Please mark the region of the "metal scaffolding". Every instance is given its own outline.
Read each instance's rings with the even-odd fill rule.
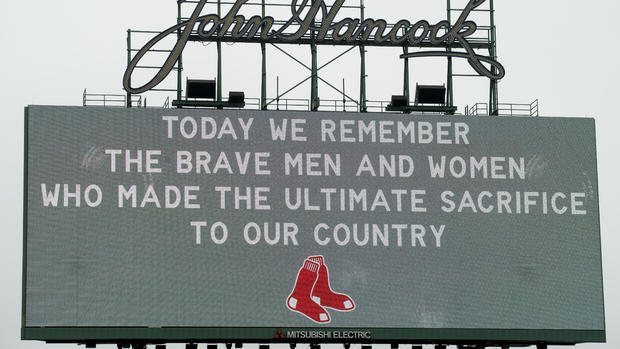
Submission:
[[[215,42],[217,47],[217,89],[215,103],[220,109],[225,103],[222,94],[223,65],[222,42],[242,42],[259,44],[261,53],[261,78],[259,107],[263,110],[280,108],[280,102],[291,92],[310,80],[310,85],[308,109],[317,112],[322,105],[331,108],[331,103],[322,103],[319,94],[319,81],[323,83],[343,96],[342,110],[353,109],[346,104],[351,104],[360,112],[366,112],[373,108],[367,97],[366,46],[387,46],[373,40],[366,42],[338,42],[326,40],[320,41],[315,38],[316,34],[311,31],[297,41],[273,40],[267,43],[256,38],[240,41],[229,34],[204,38],[192,32],[188,41],[199,42]],[[267,46],[271,46],[308,70],[309,75],[280,94],[279,85],[276,97],[268,98]],[[355,49],[359,48],[359,98],[355,99],[345,93],[344,88],[340,89],[320,76],[321,70]],[[478,26],[478,30],[484,35],[472,38],[469,43],[473,49],[487,51],[490,58],[497,59],[495,22],[493,0],[488,0],[486,8],[477,8],[472,11],[488,13],[490,23],[486,26]],[[454,73],[453,58],[446,57],[447,66],[446,97],[446,110],[454,109],[454,77],[476,77],[480,75]],[[183,54],[179,54],[175,69],[177,76],[175,89],[152,89],[152,91],[176,92],[176,100],[172,103],[182,108],[184,99],[183,90]],[[320,45],[341,46],[348,47],[345,51],[320,66],[318,62],[318,49]],[[310,49],[311,64],[307,65],[286,51],[283,46],[288,44],[308,45]],[[489,93],[489,114],[498,115],[498,81],[490,78]],[[139,49],[132,47],[132,36],[139,34],[158,34],[153,31],[127,30],[127,56],[128,64]],[[409,58],[403,58],[403,95],[411,101]],[[243,6],[258,6],[264,18],[267,8],[289,6],[291,4],[269,3],[264,0],[248,2]],[[453,3],[465,0],[446,0],[447,20],[453,25],[453,13],[462,11],[464,6],[454,7]],[[188,19],[183,17],[183,6],[197,4],[196,0],[177,1],[177,25]],[[359,11],[361,21],[365,21],[365,8],[363,0],[359,0],[359,5],[346,5],[341,8]],[[207,3],[212,7],[216,7],[215,13],[221,17],[223,5],[231,5],[235,3],[221,0]],[[438,47],[427,38],[415,47]],[[444,43],[445,51],[451,51],[458,48],[455,43]],[[128,91],[126,100],[128,108],[132,106],[132,95]],[[402,47],[403,53],[408,53],[410,48],[406,40]],[[381,109],[385,110],[383,101],[374,102],[375,109],[379,104]],[[136,66],[140,69],[157,69],[152,66]],[[181,29],[177,29],[177,38],[181,37]],[[155,52],[171,52],[166,50],[148,50]],[[388,28],[393,28],[395,24],[388,24]],[[285,23],[277,20],[275,24]],[[493,72],[497,73],[496,68],[492,67]],[[326,5],[328,9],[332,5]]]

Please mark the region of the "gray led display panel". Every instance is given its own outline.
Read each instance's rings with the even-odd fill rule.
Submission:
[[[154,329],[151,335],[181,340],[190,334],[156,332],[158,328],[213,328],[240,329],[236,332],[190,332],[197,337],[255,339],[281,328],[290,341],[314,334],[336,341],[340,329],[362,329],[361,339],[431,339],[436,338],[517,340],[604,341],[604,315],[594,120],[572,118],[429,117],[394,114],[319,113],[229,110],[126,109],[122,108],[32,106],[27,109],[26,128],[25,282],[24,325],[25,338],[68,340],[138,335],[131,331],[106,334],[85,331],[94,328]],[[56,328],[65,332],[36,332]]]

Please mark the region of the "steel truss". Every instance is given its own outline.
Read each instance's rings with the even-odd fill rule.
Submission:
[[[257,38],[233,38],[229,32],[222,37],[203,38],[193,32],[188,41],[201,42],[215,42],[217,47],[217,79],[216,104],[223,104],[222,87],[222,66],[223,62],[222,43],[253,43],[261,45],[261,88],[259,106],[263,111],[275,106],[278,110],[280,100],[309,80],[311,86],[309,104],[309,110],[318,111],[321,104],[319,96],[319,80],[342,95],[342,107],[344,111],[348,103],[355,106],[359,112],[369,112],[369,102],[366,89],[366,46],[394,46],[384,42],[376,42],[371,34],[369,42],[346,42],[333,40],[329,34],[324,40],[316,40],[316,35],[310,31],[298,40],[292,42],[279,39],[271,40],[267,43]],[[274,48],[308,70],[309,75],[280,94],[279,88],[275,98],[267,98],[267,45]],[[321,70],[356,49],[359,50],[360,73],[359,78],[359,96],[357,100],[345,93],[344,84],[341,89],[319,75]],[[491,59],[497,60],[496,31],[494,16],[494,0],[488,0],[486,8],[477,8],[472,11],[489,13],[489,26],[478,26],[478,31],[483,34],[468,39],[469,44],[476,50],[486,50]],[[479,77],[479,75],[454,73],[453,58],[447,56],[446,98],[446,108],[454,108],[454,79],[460,77]],[[183,101],[183,54],[180,54],[176,64],[176,89],[154,89],[150,91],[169,92],[176,92],[176,101]],[[318,47],[323,45],[338,46],[349,46],[340,54],[319,66],[318,61]],[[283,47],[289,44],[310,46],[311,64],[307,65],[287,51]],[[498,81],[490,78],[488,110],[491,115],[497,115],[499,111]],[[132,47],[132,36],[140,34],[159,34],[154,31],[127,30],[127,65],[139,49]],[[466,4],[465,0],[446,0],[447,20],[453,25],[453,13],[462,11]],[[411,101],[409,58],[403,58],[403,94]],[[290,7],[290,4],[276,3],[269,3],[265,0],[247,2],[243,6],[260,6],[263,18],[268,7]],[[197,4],[196,0],[177,1],[177,25],[188,19],[183,16],[183,6]],[[359,5],[346,5],[341,8],[358,10],[362,21],[366,20],[364,0],[359,0]],[[216,8],[216,14],[221,17],[222,13],[222,5],[233,5],[234,2],[218,0],[206,4]],[[438,47],[427,38],[415,47],[425,48]],[[459,47],[456,43],[443,44],[443,48],[448,52]],[[132,94],[127,92],[127,107],[132,107]],[[136,69],[157,69],[160,67],[148,66],[137,66]],[[408,53],[411,47],[405,43],[402,48],[404,54]],[[166,50],[149,50],[149,52],[171,52]],[[274,21],[275,25],[282,25],[286,21]],[[465,2],[457,7],[452,6],[456,2]],[[387,29],[393,28],[395,24],[388,24]],[[384,102],[376,102],[383,109]],[[176,35],[181,36],[181,28]],[[326,5],[329,9],[332,5]]]

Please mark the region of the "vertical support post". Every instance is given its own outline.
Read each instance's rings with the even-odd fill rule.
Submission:
[[[407,103],[409,106],[410,100],[410,90],[409,69],[409,59],[405,57],[404,62],[404,72],[403,91],[403,95],[407,97]],[[403,53],[406,54],[408,53],[408,46],[404,46],[403,49]]]
[[[263,42],[261,42],[262,66],[262,70],[261,93],[261,110],[267,110],[267,82],[266,59],[266,44]],[[261,4],[262,10],[262,18],[265,18],[265,0],[262,0]],[[266,27],[261,27],[261,34],[264,29]]]
[[[311,73],[311,111],[318,111],[320,103],[318,95],[318,73],[317,50],[317,46],[315,42],[315,33],[311,32],[312,41],[311,44],[311,54],[312,58]],[[313,6],[316,0],[312,0]],[[314,26],[315,22],[313,21],[312,25]]]
[[[453,89],[454,91],[453,82],[453,64],[452,57],[448,55],[447,61],[448,59],[447,74],[447,92],[446,105],[449,107],[453,107],[454,103],[454,98]],[[451,0],[447,0],[447,19],[452,27],[451,15],[452,11],[451,4]],[[448,45],[446,48],[446,50],[451,53],[451,49]]]
[[[499,104],[498,81],[491,78],[490,83],[490,99],[489,103],[490,109],[490,115],[499,115]],[[494,4],[493,0],[490,0],[490,21],[491,39],[490,48],[489,52],[492,59],[497,61],[496,35],[496,30],[494,16]],[[492,71],[495,75],[497,73],[497,69],[494,67],[492,67]]]
[[[343,112],[346,112],[346,100],[345,83],[345,77],[344,79],[343,77],[342,99],[343,97]]]
[[[177,62],[177,100],[181,101],[182,97],[182,93],[183,91],[182,84],[182,72],[183,68],[182,57],[182,53],[180,53]],[[181,23],[182,19],[182,2],[177,0],[178,10],[177,24]],[[180,28],[177,32],[178,39],[180,39],[181,35],[182,35],[181,30]]]
[[[217,90],[216,99],[218,103],[222,103],[222,51],[221,40],[217,40],[217,57],[218,55],[217,62]],[[217,5],[217,14],[221,19],[221,0],[218,0]],[[223,109],[221,106],[217,109]]]
[[[279,110],[280,95],[279,90],[279,76],[277,76],[276,85],[276,96],[277,110]]]
[[[318,95],[318,73],[317,50],[317,46],[314,40],[314,33],[313,36],[313,40],[311,44],[312,63],[311,78],[311,111],[318,111],[320,103]]]
[[[127,29],[127,66],[129,66],[132,57],[131,56],[131,29]],[[128,90],[127,95],[126,106],[130,108],[132,107],[131,103],[132,95]],[[131,76],[129,76],[128,83],[130,87],[131,85]]]
[[[367,112],[366,84],[366,66],[365,53],[366,53],[364,45],[360,45],[360,85],[359,112]],[[362,22],[365,20],[364,15],[364,0],[360,0],[360,18]]]

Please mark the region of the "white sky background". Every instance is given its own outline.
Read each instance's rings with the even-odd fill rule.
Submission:
[[[2,282],[0,289],[0,348],[46,348],[41,342],[20,342],[22,241],[23,107],[30,104],[81,105],[83,88],[95,93],[122,93],[121,80],[126,64],[126,32],[127,28],[162,30],[174,24],[176,19],[176,2],[171,0],[58,0],[4,1],[0,4],[0,98],[3,112],[1,146],[2,157],[0,216],[3,228],[0,246],[0,263]],[[617,14],[620,10],[620,2],[597,0],[583,2],[555,0],[495,0],[499,60],[507,69],[507,76],[500,84],[500,103],[529,103],[538,97],[542,114],[546,116],[590,116],[596,118],[597,124],[600,202],[608,344],[577,346],[586,349],[620,347],[620,276],[618,272],[620,239],[616,234],[620,227],[617,199],[620,195],[617,175],[620,171],[618,159],[620,123],[617,110],[620,75],[617,42]],[[259,97],[260,56],[257,46],[225,46],[224,92],[243,89],[248,97]],[[402,68],[397,49],[370,50],[368,58],[368,99],[387,100],[402,90]],[[445,1],[431,0],[366,0],[367,17],[416,20],[425,18],[434,21],[445,18]],[[211,78],[215,76],[214,44],[200,51],[198,44],[190,44],[187,56],[197,54],[187,61],[187,72],[197,78]],[[347,78],[347,92],[357,100],[358,54],[356,49],[344,63],[325,70],[324,76],[340,88],[343,78]],[[483,79],[456,81],[455,99],[461,113],[466,104],[486,101],[488,83]],[[294,81],[291,72],[302,72],[301,68],[270,49],[270,96],[275,94],[275,75],[281,75],[281,90]],[[413,61],[411,83],[433,84],[446,82],[442,62]],[[160,95],[148,95],[149,106],[160,106],[165,98]],[[321,99],[339,98],[321,85]],[[306,86],[292,97],[308,98],[310,86]],[[320,49],[323,61],[337,51]],[[309,48],[301,50],[303,60],[309,63]],[[76,347],[71,345],[46,347]]]

